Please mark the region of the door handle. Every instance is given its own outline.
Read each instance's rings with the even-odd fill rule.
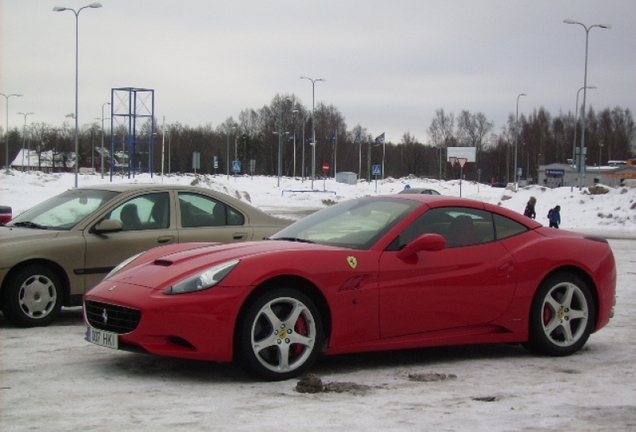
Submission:
[[[175,237],[173,236],[160,236],[157,240],[159,244],[171,243],[173,242]]]
[[[233,236],[233,240],[242,240],[246,238],[246,234],[244,233],[234,233]]]

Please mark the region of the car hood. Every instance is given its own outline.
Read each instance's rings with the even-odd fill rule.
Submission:
[[[61,231],[55,230],[46,230],[38,229],[7,226],[0,226],[0,243],[2,243],[3,247],[9,244],[24,241],[36,241],[52,239],[58,236]]]
[[[157,248],[142,256],[119,272],[108,279],[108,283],[121,282],[156,289],[164,289],[179,281],[219,264],[237,259],[244,260],[262,254],[286,254],[287,257],[290,252],[305,252],[316,253],[328,250],[345,250],[331,246],[278,240],[257,241],[232,244],[204,244],[200,243],[173,245]]]

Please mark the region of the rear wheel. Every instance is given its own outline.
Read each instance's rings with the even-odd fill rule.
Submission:
[[[243,322],[239,325],[238,342],[238,359],[243,367],[250,373],[268,380],[282,380],[296,377],[309,369],[318,355],[324,340],[321,317],[317,308],[311,299],[302,293],[292,289],[277,289],[263,295],[255,301],[244,316]]]
[[[532,307],[530,319],[530,335],[526,347],[532,351],[553,356],[562,356],[569,355],[579,350],[585,344],[593,330],[596,317],[596,310],[591,290],[583,280],[573,274],[559,274],[551,277],[542,284],[536,294]]]
[[[49,325],[59,314],[62,306],[62,297],[61,284],[56,274],[46,266],[38,265],[30,265],[19,270],[10,277],[6,282],[5,288],[2,293],[2,308],[5,318],[12,324],[19,327],[32,327]]]

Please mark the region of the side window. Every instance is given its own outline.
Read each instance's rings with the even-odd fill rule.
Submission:
[[[420,235],[426,233],[441,234],[447,241],[447,247],[450,248],[475,245],[494,241],[495,238],[492,217],[489,212],[474,209],[454,207],[431,209],[422,215],[401,234],[398,240],[398,250]]]
[[[223,203],[206,196],[189,193],[179,193],[179,201],[181,217],[181,226],[185,228],[192,227],[220,226],[231,225],[244,225],[244,216],[239,212]]]
[[[523,225],[505,217],[498,215],[494,215],[493,214],[497,240],[501,240],[521,233],[525,232],[529,229]]]
[[[124,231],[155,229],[164,229],[168,228],[170,221],[169,197],[168,193],[153,193],[133,198],[114,209],[107,218],[121,221],[123,226]]]
[[[494,241],[495,237],[492,216],[490,212],[472,209],[456,208],[447,212],[452,218],[446,234],[444,235],[447,240],[448,247],[459,247],[470,246]]]
[[[243,214],[233,208],[229,206],[226,206],[227,212],[227,221],[228,225],[237,226],[245,225],[244,224],[245,222]]]

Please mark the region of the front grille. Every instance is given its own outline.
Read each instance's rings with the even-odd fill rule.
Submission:
[[[139,324],[141,317],[141,311],[134,309],[100,302],[90,301],[86,301],[84,305],[86,318],[91,327],[102,330],[113,332],[119,334],[124,334],[132,332]]]

